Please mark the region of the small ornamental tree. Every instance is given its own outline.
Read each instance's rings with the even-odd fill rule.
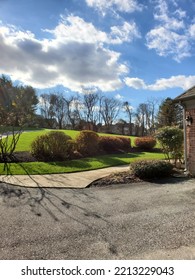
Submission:
[[[174,160],[176,165],[177,160],[180,160],[180,162],[183,155],[183,131],[177,127],[168,126],[160,129],[156,132],[156,137],[160,144],[165,155],[165,158],[169,160],[169,162],[172,157]]]

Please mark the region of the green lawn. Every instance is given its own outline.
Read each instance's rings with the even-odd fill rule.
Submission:
[[[164,157],[162,153],[138,152],[140,153],[117,154],[100,156],[96,157],[79,159],[80,160],[75,160],[60,162],[41,162],[19,163],[14,163],[8,164],[8,172],[3,170],[4,168],[4,164],[0,163],[0,174],[6,174],[8,173],[13,175],[38,174],[66,173],[76,172],[81,171],[91,170],[108,167],[113,166],[128,164],[136,160],[141,159],[163,159]]]
[[[31,143],[39,136],[47,133],[52,130],[47,129],[43,129],[41,130],[32,131],[24,132],[22,133],[16,147],[16,151],[30,151],[31,147]],[[79,132],[78,131],[70,130],[63,130],[63,132],[64,132],[68,135],[74,139]]]

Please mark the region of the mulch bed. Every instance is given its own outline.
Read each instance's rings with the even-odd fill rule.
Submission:
[[[90,184],[89,187],[106,186],[115,184],[126,184],[138,182],[142,182],[144,180],[138,179],[140,178],[133,176],[135,175],[130,174],[130,172],[126,171],[117,173],[110,174],[110,175],[103,178],[97,180]]]
[[[32,156],[30,152],[15,152],[12,157],[7,159],[7,162],[11,163],[24,162],[34,162],[38,160]],[[1,160],[0,158],[0,162],[4,162]]]
[[[189,176],[184,175],[184,171],[185,170],[181,169],[174,168],[174,172],[170,177],[166,178],[161,178],[145,179],[143,180],[133,175],[128,171],[116,173],[113,173],[108,176],[105,177],[97,180],[91,183],[88,187],[100,187],[112,185],[122,184],[126,184],[142,182],[146,181],[149,182],[158,182],[164,179],[182,178],[186,178]]]

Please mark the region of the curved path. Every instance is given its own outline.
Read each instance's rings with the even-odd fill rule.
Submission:
[[[119,166],[100,169],[80,172],[72,173],[53,174],[39,175],[1,175],[0,178],[0,182],[16,185],[18,186],[31,187],[64,188],[86,188],[89,184],[98,179],[107,176],[112,173],[117,172],[126,171],[129,169],[129,165],[122,165],[124,166]]]

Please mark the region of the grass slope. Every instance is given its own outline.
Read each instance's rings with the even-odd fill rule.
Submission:
[[[46,129],[42,129],[44,130],[41,130],[25,132],[22,133],[16,147],[16,151],[30,151],[31,147],[31,143],[36,139],[36,137],[47,133],[52,130]],[[68,135],[72,138],[74,139],[79,133],[79,131],[71,130],[59,130],[62,131]],[[118,135],[100,133],[99,135],[116,136]],[[131,138],[132,145],[133,145],[135,136],[134,138],[133,136],[129,137]],[[119,135],[117,136],[122,136],[120,135]],[[56,131],[55,129],[54,131]]]

